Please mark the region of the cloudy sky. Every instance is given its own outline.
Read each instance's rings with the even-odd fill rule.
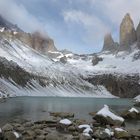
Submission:
[[[91,53],[100,51],[103,45],[103,38],[106,33],[111,32],[114,39],[118,41],[119,27],[121,20],[126,13],[129,12],[133,18],[135,26],[135,28],[140,20],[140,0],[0,0],[0,14],[10,21],[14,23],[18,24],[19,27],[28,32],[32,32],[36,30],[41,30],[47,33],[50,37],[54,39],[57,49],[67,49],[74,52],[81,53]]]

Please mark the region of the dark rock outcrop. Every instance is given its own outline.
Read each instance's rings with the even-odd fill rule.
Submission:
[[[42,52],[42,53],[45,52],[52,51],[56,51],[57,50],[54,44],[54,41],[50,38],[38,32],[36,32],[32,34],[32,47],[36,50],[38,50]]]
[[[12,61],[8,61],[7,59],[0,57],[0,77],[5,77],[3,78],[8,79],[10,78],[16,83],[19,85],[24,87],[24,85],[25,87],[27,83],[31,81],[30,80],[34,78],[34,76],[30,74],[23,69],[18,66],[17,64]]]
[[[63,64],[67,63],[67,57],[65,56],[60,58],[60,62],[64,63]]]
[[[119,44],[116,42],[114,42],[114,41],[111,34],[106,34],[104,38],[104,42],[103,49],[102,51],[106,51],[115,52],[118,48]]]
[[[92,64],[93,66],[97,65],[100,61],[103,61],[103,58],[99,57],[96,55],[94,55],[92,59]]]
[[[137,41],[136,32],[134,26],[134,24],[129,14],[127,13],[123,19],[120,26],[120,46],[119,50],[122,51],[126,50],[130,51],[131,50],[130,46]]]
[[[134,75],[130,76],[128,75],[118,76],[110,74],[104,74],[102,75],[96,75],[92,77],[90,77],[87,79],[86,80],[94,85],[102,85],[112,94],[116,96],[118,96],[122,98],[133,98],[140,94],[140,90],[139,79],[140,79],[139,75]]]

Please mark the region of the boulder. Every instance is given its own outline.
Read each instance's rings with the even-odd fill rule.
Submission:
[[[9,132],[5,132],[3,138],[4,136],[4,140],[21,140],[21,139],[20,135],[16,132],[8,131]]]
[[[101,110],[97,112],[94,118],[96,121],[104,125],[108,125],[107,124],[116,126],[120,126],[124,125],[124,119],[121,117],[117,115],[112,111],[110,111],[109,107],[106,105],[104,105],[104,106]]]
[[[131,107],[131,109],[124,112],[123,112],[121,116],[126,119],[129,119],[140,120],[140,113],[137,109],[133,107],[132,109]]]
[[[86,134],[82,133],[84,134],[82,134],[79,136],[79,140],[92,140],[92,137],[90,135]]]
[[[6,132],[7,131],[13,131],[13,126],[7,123],[8,124],[6,124],[2,127],[2,131]]]
[[[140,130],[130,129],[129,128],[128,133],[133,137],[139,137],[140,139]]]
[[[57,126],[57,129],[60,131],[64,131],[64,132],[68,131],[68,127],[72,125],[72,122],[70,120],[66,119],[61,119],[63,120],[60,120]]]
[[[123,19],[120,26],[120,46],[119,50],[122,51],[129,51],[131,50],[130,46],[136,42],[137,40],[136,32],[134,26],[134,24],[129,14],[127,13]]]
[[[65,56],[60,58],[60,62],[64,63],[63,64],[67,63],[67,57]]]
[[[66,136],[62,135],[55,132],[53,132],[51,133],[46,136],[46,140],[71,140]],[[71,139],[72,139],[72,138],[71,137]]]
[[[134,106],[139,107],[140,107],[140,102],[135,102]]]
[[[96,130],[95,131],[93,134],[94,137],[97,138],[102,139],[100,140],[109,139],[111,138],[111,136],[107,131],[106,132],[104,128],[99,128]]]
[[[50,116],[58,117],[63,118],[73,118],[74,117],[74,113],[64,112],[50,112]]]
[[[93,66],[97,65],[100,61],[103,61],[103,58],[99,57],[96,55],[94,55],[92,59],[92,64]]]
[[[114,136],[118,139],[125,138],[125,139],[129,139],[131,136],[127,131],[121,128],[115,128],[114,132]]]

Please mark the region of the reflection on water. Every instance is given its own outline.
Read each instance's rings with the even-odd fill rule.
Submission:
[[[77,118],[82,118],[90,120],[92,119],[88,114],[89,112],[93,112],[97,111],[102,108],[104,104],[106,104],[110,106],[111,108],[117,112],[124,111],[122,110],[128,109],[133,105],[132,100],[128,99],[107,99],[87,98],[70,98],[50,97],[18,97],[16,98],[12,98],[7,100],[7,102],[1,103],[0,104],[0,125],[2,125],[8,121],[9,121],[15,118],[27,119],[36,120],[45,119],[49,116],[49,112],[51,111],[58,112],[73,112]]]

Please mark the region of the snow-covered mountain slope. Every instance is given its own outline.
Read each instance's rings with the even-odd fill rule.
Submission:
[[[140,54],[140,50],[139,53],[137,49],[132,52],[132,53],[125,55],[121,55],[120,53],[116,54],[108,54],[104,53],[98,54],[98,57],[101,57],[103,60],[98,63],[97,65],[93,66],[92,63],[92,58],[87,59],[89,60],[84,60],[80,59],[78,60],[72,59],[68,59],[68,62],[72,65],[78,69],[82,70],[80,71],[85,71],[86,73],[93,74],[113,73],[126,74],[133,74],[140,73],[140,59],[136,60],[135,59],[134,57],[138,54]]]
[[[68,96],[72,97],[79,96],[83,97],[87,96],[98,97],[114,97],[113,95],[121,97],[133,98],[140,94],[140,47],[139,35],[131,42],[133,35],[128,39],[124,40],[129,43],[122,45],[115,42],[111,36],[105,37],[103,51],[99,53],[87,55],[81,55],[75,54],[67,50],[59,51],[55,48],[53,40],[43,36],[39,32],[36,34],[25,33],[17,27],[0,17],[0,95],[21,96],[25,95],[28,96]],[[125,17],[129,18],[129,22],[131,22],[130,18],[128,15]],[[140,31],[138,30],[136,31],[140,34]],[[127,31],[125,31],[127,37]],[[127,25],[126,23],[123,28]]]
[[[94,56],[94,54],[92,55],[79,56],[71,53],[69,54],[64,54],[57,52],[53,52],[59,54],[56,58],[53,58],[55,62],[56,61],[60,61],[60,58],[65,57],[67,58],[67,64],[65,65],[69,65],[69,64],[74,68],[78,69],[78,70],[82,75],[105,74],[111,74],[109,73],[115,74],[113,73],[120,74],[127,74],[131,75],[136,74],[140,74],[140,50],[133,46],[133,51],[130,53],[124,51],[113,54],[106,51],[99,53],[95,54],[100,58],[102,58],[102,61],[98,61],[100,62],[96,65],[92,65],[92,60]]]
[[[17,39],[8,38],[7,36],[2,36],[1,34],[0,39],[0,57],[3,57],[7,59],[5,60],[11,61],[11,60],[16,63],[23,69],[30,74],[34,75],[36,77],[42,77],[43,81],[43,85],[42,87],[38,81],[38,80],[31,79],[30,83],[26,83],[28,84],[24,87],[19,85],[9,77],[7,80],[4,76],[1,76],[0,81],[0,90],[1,94],[13,96],[20,96],[24,95],[29,96],[61,96],[76,97],[80,96],[83,97],[87,96],[98,97],[115,97],[109,93],[103,86],[95,86],[86,81],[82,79],[80,74],[79,74],[78,70],[72,68],[71,65],[65,65],[59,62],[55,62],[48,57],[39,53],[33,49]],[[19,76],[17,72],[17,77]],[[2,62],[5,63],[7,62]]]

